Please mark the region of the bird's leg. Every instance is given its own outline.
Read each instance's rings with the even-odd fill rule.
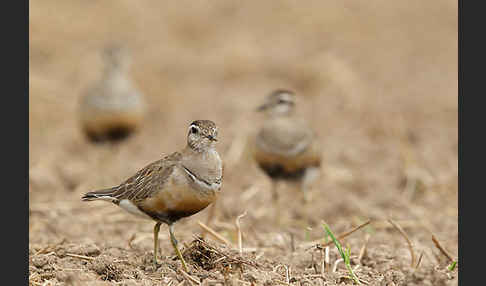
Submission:
[[[299,186],[301,193],[302,191],[302,196],[304,207],[300,209],[302,210],[302,214],[301,214],[303,218],[306,223],[310,223],[310,218],[312,217],[310,213],[310,209],[308,205],[311,202],[310,189],[312,185],[318,177],[320,172],[318,168],[312,167],[306,169],[303,177],[301,181],[300,182],[300,186]]]
[[[272,198],[277,205],[279,200],[278,187],[278,181],[274,180],[272,180]]]
[[[301,190],[303,194],[303,201],[305,204],[309,203],[311,198],[310,197],[309,191],[310,187],[315,181],[318,177],[320,172],[318,168],[314,167],[310,167],[305,170],[304,176],[301,182],[300,187]]]
[[[300,189],[301,191],[303,196],[302,199],[304,205],[307,205],[310,201],[310,197],[308,191],[308,186],[302,183],[301,182]]]
[[[174,225],[175,224],[170,224],[169,226],[169,230],[171,242],[174,249],[177,255],[181,261],[183,268],[185,272],[188,272],[188,269],[185,261],[180,251],[177,246],[178,244],[178,242],[175,237],[173,229]]]
[[[277,225],[280,223],[280,216],[281,216],[279,200],[278,187],[278,180],[272,180],[272,198],[274,202],[275,208],[275,218]]]
[[[154,227],[154,262],[155,268],[157,265],[157,256],[159,248],[159,243],[158,234],[160,229],[161,223],[162,222],[157,222]]]

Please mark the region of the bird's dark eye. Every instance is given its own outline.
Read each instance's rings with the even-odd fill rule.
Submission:
[[[198,131],[199,130],[195,127],[191,127],[191,133],[196,134]]]
[[[282,99],[278,99],[280,100],[277,102],[281,104],[286,103],[286,101]]]

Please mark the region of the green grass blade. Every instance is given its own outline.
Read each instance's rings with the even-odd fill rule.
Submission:
[[[345,259],[345,255],[344,253],[341,245],[334,235],[330,229],[327,225],[328,224],[324,224],[324,228],[326,232],[331,238],[338,249],[338,250],[340,254],[343,259],[344,261]]]
[[[348,247],[344,252],[340,243],[336,238],[328,226],[324,223],[323,225],[325,230],[331,238],[336,246],[340,254],[343,259],[352,279],[356,284],[360,285],[362,283],[360,283],[358,278],[354,273],[351,267],[350,262],[350,247]]]

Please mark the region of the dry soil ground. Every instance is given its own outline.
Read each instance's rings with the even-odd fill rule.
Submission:
[[[30,1],[29,210],[29,285],[214,285],[352,285],[346,269],[333,245],[329,249],[330,267],[321,268],[323,250],[315,246],[324,239],[323,220],[339,235],[371,218],[371,224],[340,241],[351,250],[351,265],[364,285],[456,285],[460,261],[452,272],[446,268],[451,263],[432,242],[432,234],[456,260],[458,239],[457,27],[457,1],[445,1],[203,1],[66,1]],[[190,265],[190,279],[180,272],[180,262],[175,261],[165,226],[160,233],[162,263],[155,269],[152,264],[152,223],[137,218],[105,202],[81,203],[80,198],[85,191],[116,185],[150,162],[184,146],[187,124],[195,119],[212,119],[220,128],[219,150],[226,164],[223,191],[209,226],[228,241],[228,246],[207,233],[202,243],[197,237],[204,232],[197,222],[207,223],[209,209],[179,222],[176,231]],[[321,177],[312,192],[313,202],[306,208],[300,203],[298,193],[290,186],[281,186],[281,222],[274,222],[275,207],[271,199],[268,180],[254,165],[242,146],[246,137],[262,121],[253,111],[267,93],[277,87],[293,88],[297,93],[299,112],[306,116],[318,133],[324,159]],[[143,130],[119,145],[94,145],[87,141],[78,128],[76,109],[80,95],[101,73],[100,49],[112,42],[124,43],[132,53],[131,76],[151,104]],[[388,221],[389,217],[401,226],[411,241],[418,267],[411,267],[411,256],[406,240]],[[235,219],[246,211],[241,223],[243,253],[238,252]],[[360,258],[360,252],[366,243],[366,251]],[[311,217],[304,221],[305,212]]]

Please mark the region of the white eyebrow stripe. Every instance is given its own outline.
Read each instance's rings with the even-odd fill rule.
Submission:
[[[195,125],[196,124],[191,124],[188,129],[191,130],[192,128],[196,128],[199,132],[200,130],[199,126]]]

